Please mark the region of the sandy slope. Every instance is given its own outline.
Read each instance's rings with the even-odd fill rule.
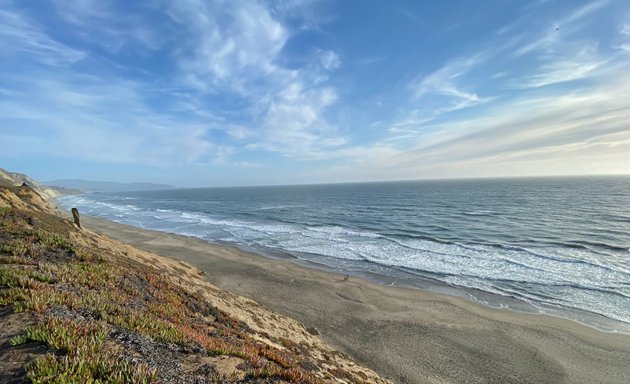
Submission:
[[[383,379],[371,369],[361,366],[329,346],[314,332],[292,318],[273,312],[254,301],[217,287],[206,280],[204,272],[184,261],[165,257],[138,249],[128,244],[93,232],[90,219],[86,217],[85,222],[90,223],[87,228],[73,235],[73,241],[97,249],[108,249],[113,253],[165,271],[172,281],[190,291],[200,294],[214,306],[232,317],[244,322],[258,334],[257,340],[281,349],[285,348],[270,340],[287,339],[294,343],[309,345],[308,352],[309,357],[316,362],[318,375],[326,378],[325,382],[338,383],[376,383],[387,384],[388,380]]]
[[[630,383],[630,335],[603,333],[567,320],[543,315],[528,315],[505,310],[493,310],[453,297],[410,289],[381,286],[355,278],[346,281],[338,275],[302,267],[290,262],[272,260],[227,246],[210,245],[201,240],[139,229],[93,218],[85,218],[86,226],[97,232],[103,233],[139,248],[193,264],[205,272],[208,280],[218,287],[252,298],[263,305],[318,329],[325,340],[362,363],[399,383]]]

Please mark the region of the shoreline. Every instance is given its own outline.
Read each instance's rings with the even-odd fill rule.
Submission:
[[[60,199],[65,207],[77,206],[89,215],[144,229],[198,238],[211,244],[232,246],[246,252],[250,252],[274,259],[291,260],[299,265],[345,275],[352,275],[385,285],[396,285],[452,295],[492,308],[504,308],[523,313],[546,314],[572,320],[604,332],[630,334],[630,319],[623,303],[624,290],[622,281],[628,276],[622,266],[616,268],[614,262],[607,268],[605,259],[600,264],[580,255],[563,260],[564,250],[552,248],[550,254],[517,247],[519,254],[512,254],[511,247],[506,245],[507,254],[502,253],[503,245],[497,243],[498,248],[478,244],[481,248],[469,247],[456,241],[446,241],[443,250],[439,238],[428,237],[417,245],[404,243],[405,235],[391,237],[375,228],[363,230],[341,224],[330,227],[326,224],[309,226],[308,222],[286,227],[281,217],[275,217],[271,222],[245,219],[232,219],[232,213],[219,209],[221,220],[214,216],[179,208],[159,209],[136,206],[127,201],[127,197],[120,199],[77,197],[77,201]],[[469,268],[462,265],[468,257],[474,259]],[[240,212],[233,217],[250,216],[256,213]],[[95,204],[107,206],[106,210],[94,209]],[[268,209],[255,206],[254,211]],[[570,240],[565,246],[572,248]],[[370,240],[363,242],[366,235]],[[423,258],[425,251],[430,255]],[[587,268],[591,273],[585,274]]]
[[[433,277],[406,271],[404,268],[367,262],[368,267],[353,268],[352,264],[345,267],[327,264],[325,257],[318,257],[321,261],[310,258],[301,258],[284,250],[259,248],[236,243],[216,242],[201,237],[156,229],[144,228],[130,224],[117,222],[106,218],[85,215],[88,217],[151,232],[163,233],[202,241],[212,246],[227,247],[232,247],[240,251],[257,255],[272,260],[289,261],[301,267],[318,270],[339,275],[348,275],[363,279],[384,286],[392,286],[408,288],[445,295],[457,297],[487,308],[512,311],[523,314],[546,315],[571,321],[604,333],[630,335],[630,323],[610,318],[600,314],[573,307],[555,307],[541,303],[534,303],[521,298],[506,296],[471,287],[453,286]],[[356,263],[360,261],[351,261]]]
[[[352,276],[347,282],[340,275],[287,260],[280,260],[245,251],[229,245],[211,244],[202,239],[138,228],[84,215],[83,220],[87,228],[112,237],[141,249],[191,263],[205,272],[208,280],[221,288],[253,299],[273,310],[296,319],[307,326],[317,328],[326,341],[359,362],[398,382],[411,383],[438,382],[627,382],[630,377],[630,336],[622,333],[606,333],[576,321],[546,314],[523,313],[518,311],[492,308],[459,297],[407,287],[380,285],[368,279]]]

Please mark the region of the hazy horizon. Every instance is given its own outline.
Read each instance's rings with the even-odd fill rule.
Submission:
[[[307,186],[330,185],[357,184],[386,183],[401,183],[453,181],[473,181],[496,180],[509,180],[532,179],[593,178],[607,178],[609,177],[630,178],[630,174],[589,174],[585,175],[536,175],[502,176],[456,177],[434,178],[402,179],[369,180],[349,181],[321,182],[313,182],[281,184],[242,184],[220,185],[176,185],[165,183],[159,183],[151,181],[137,181],[121,182],[109,180],[104,180],[68,179],[46,180],[37,180],[49,186],[57,186],[53,183],[61,180],[66,181],[83,181],[99,183],[126,184],[124,185],[141,184],[166,185],[178,189],[202,189],[206,188],[271,187]]]
[[[188,187],[317,184],[325,183],[478,178],[630,174],[630,3],[621,0],[509,2],[422,4],[413,1],[379,2],[285,1],[235,1],[193,0],[145,4],[116,1],[74,0],[37,3],[6,1],[0,13],[1,60],[0,83],[0,166],[41,180],[76,179],[159,183]]]

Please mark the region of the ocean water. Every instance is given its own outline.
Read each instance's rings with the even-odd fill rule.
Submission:
[[[77,207],[82,213],[140,227],[198,237],[210,242],[231,244],[271,256],[291,257],[298,261],[345,273],[368,276],[383,283],[407,285],[459,294],[485,304],[564,316],[610,331],[628,332],[630,328],[630,177],[584,177],[398,182],[322,185],[187,189],[148,192],[98,193],[62,197],[59,202],[64,208]]]

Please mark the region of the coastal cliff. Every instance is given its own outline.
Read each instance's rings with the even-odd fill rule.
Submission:
[[[42,199],[47,201],[56,198],[59,194],[57,191],[42,184],[36,180],[24,174],[6,171],[5,169],[0,168],[0,187],[15,187],[24,185],[28,186],[36,192]],[[37,202],[37,205],[42,205],[42,202]]]
[[[2,177],[9,180],[0,189],[0,383],[99,382],[136,383],[268,382],[339,383],[387,383],[374,372],[358,365],[323,342],[315,329],[305,327],[295,320],[267,310],[254,301],[220,289],[206,281],[203,272],[187,263],[159,256],[78,227],[56,212],[46,200],[51,195],[30,178],[21,186],[14,177]]]

